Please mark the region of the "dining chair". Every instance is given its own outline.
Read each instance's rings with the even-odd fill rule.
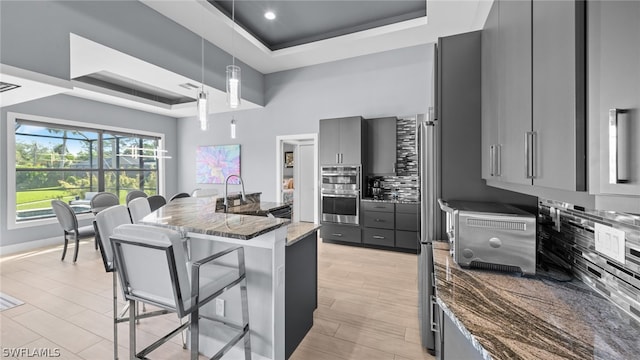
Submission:
[[[58,221],[64,232],[64,246],[61,261],[63,261],[66,255],[68,243],[68,236],[73,234],[75,241],[75,249],[73,262],[75,263],[77,260],[79,248],[79,240],[81,237],[94,236],[95,234],[93,226],[87,226],[79,227],[77,217],[74,211],[66,202],[58,200],[52,200],[51,205]]]
[[[119,205],[119,200],[118,196],[112,193],[108,192],[99,192],[90,199],[90,205],[92,213],[96,215],[101,211],[115,205]],[[95,248],[97,249],[100,242],[99,233],[96,232],[95,237]]]
[[[190,351],[192,360],[198,359],[200,321],[201,317],[234,332],[234,336],[211,359],[218,359],[244,338],[244,360],[251,360],[250,335],[246,278],[244,260],[244,249],[240,246],[232,247],[201,259],[189,265],[182,243],[183,237],[181,233],[171,229],[148,225],[132,224],[115,227],[111,238],[117,270],[125,297],[130,303],[130,309],[136,301],[146,303],[174,313],[181,319],[188,317],[189,321],[181,325],[160,339],[139,352],[136,349],[136,329],[134,321],[129,321],[130,359],[143,359],[151,352],[176,335],[183,332],[188,326],[190,331]],[[200,308],[236,285],[240,285],[241,324],[236,324],[230,319],[217,316],[200,316]]]
[[[219,194],[219,191],[216,189],[202,189],[198,188],[200,189],[196,189],[192,192],[191,196],[196,197],[207,197],[214,196]]]
[[[148,196],[146,193],[140,190],[131,190],[133,191],[129,191],[126,196],[126,204],[128,205],[133,199],[140,198],[147,198]]]
[[[152,195],[147,198],[148,201],[152,212],[158,209],[166,204],[167,202],[164,196],[160,195]]]
[[[132,200],[128,203],[129,212],[131,217],[131,219],[134,224],[139,222],[142,218],[150,214],[151,212],[149,201],[143,197],[139,197]]]
[[[172,196],[169,201],[170,202],[175,199],[179,198],[183,198],[190,197],[190,194],[183,192],[179,193],[178,193]]]

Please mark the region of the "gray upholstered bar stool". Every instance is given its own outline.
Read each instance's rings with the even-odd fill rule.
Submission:
[[[188,265],[182,241],[181,233],[170,229],[152,226],[135,224],[118,226],[111,237],[115,260],[125,297],[133,305],[135,301],[144,302],[175,313],[180,319],[188,317],[190,321],[178,327],[165,336],[139,352],[136,352],[136,331],[134,322],[130,320],[130,359],[141,359],[189,326],[190,336],[191,360],[198,360],[200,318],[214,321],[221,326],[234,331],[234,337],[211,358],[219,359],[243,338],[245,360],[251,359],[250,336],[244,255],[244,249],[240,246],[227,249]],[[242,324],[234,324],[228,319],[201,315],[200,308],[236,285],[240,285]],[[235,264],[231,264],[236,254]]]

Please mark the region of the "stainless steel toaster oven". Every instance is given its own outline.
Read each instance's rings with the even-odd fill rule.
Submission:
[[[463,267],[476,268],[512,272],[517,272],[528,275],[534,275],[536,267],[536,216],[508,204],[462,201],[452,201],[448,202],[438,199],[441,209],[446,212],[446,229],[450,244],[451,254],[455,262]]]

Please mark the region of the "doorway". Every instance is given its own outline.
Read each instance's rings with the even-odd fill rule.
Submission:
[[[292,221],[302,221],[318,223],[318,187],[317,183],[318,175],[318,165],[317,134],[300,134],[296,135],[284,135],[275,137],[277,149],[276,154],[276,193],[277,201],[291,204],[293,212]]]

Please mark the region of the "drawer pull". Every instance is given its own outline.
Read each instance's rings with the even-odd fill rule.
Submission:
[[[373,221],[378,222],[383,222],[386,220],[382,219],[377,219],[377,218]]]
[[[330,235],[333,235],[331,236],[341,237],[344,235],[340,233],[334,233]]]
[[[384,206],[376,206],[373,208],[386,209],[386,207]]]
[[[385,239],[385,238],[384,236],[374,235],[373,238],[376,239]]]

